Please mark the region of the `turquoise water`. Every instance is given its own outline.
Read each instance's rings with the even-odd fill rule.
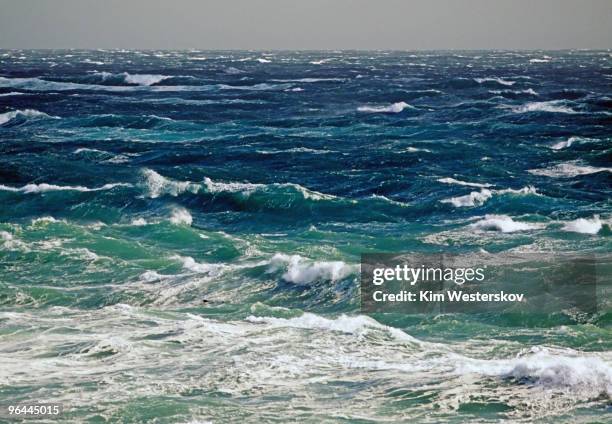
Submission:
[[[599,314],[587,318],[564,311],[547,316],[465,315],[411,316],[360,313],[358,276],[360,255],[367,252],[608,254],[610,250],[611,124],[611,54],[606,51],[529,52],[352,52],[58,51],[0,50],[0,295],[0,398],[3,404],[39,401],[64,403],[64,422],[487,422],[601,422],[609,420],[612,385],[612,347],[609,298],[602,298]]]

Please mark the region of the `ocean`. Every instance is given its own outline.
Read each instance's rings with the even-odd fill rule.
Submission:
[[[258,422],[357,423],[409,422],[610,422],[612,386],[612,327],[610,297],[603,297],[597,314],[586,317],[563,311],[543,317],[472,314],[407,315],[363,313],[360,307],[359,269],[361,254],[379,252],[606,255],[611,252],[612,54],[608,51],[320,51],[306,52],[272,51],[0,50],[0,399],[2,404],[61,403],[64,414],[47,422],[195,423]]]

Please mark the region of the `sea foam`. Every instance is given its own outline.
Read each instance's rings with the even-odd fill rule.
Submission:
[[[597,173],[602,172],[612,172],[612,168],[602,167],[596,167],[582,164],[580,161],[573,161],[558,164],[548,168],[532,169],[528,170],[528,172],[534,175],[544,176],[553,178],[572,177]]]
[[[553,113],[557,113],[574,114],[579,112],[574,110],[567,106],[567,102],[563,100],[554,100],[552,101],[536,102],[532,102],[512,108],[512,111],[516,113],[544,112]]]
[[[483,219],[471,224],[470,227],[478,230],[491,231],[498,231],[504,233],[508,233],[520,231],[525,231],[540,228],[542,227],[540,225],[514,221],[510,216],[504,215],[486,215]]]
[[[467,207],[480,206],[490,199],[495,195],[504,195],[508,194],[513,195],[538,195],[536,188],[532,186],[528,186],[517,190],[513,189],[491,190],[484,188],[479,192],[474,191],[466,195],[441,200],[442,203],[449,203],[456,207]]]
[[[581,218],[565,223],[562,229],[565,231],[586,234],[597,234],[603,227],[602,222],[598,215],[590,219],[585,218]]]
[[[285,270],[282,278],[286,281],[296,284],[305,285],[320,281],[329,281],[334,282],[344,279],[358,271],[358,266],[347,264],[341,261],[312,261],[297,255],[287,255],[282,253],[278,253],[270,259],[269,272],[275,272],[279,270]]]
[[[32,109],[26,109],[24,110],[17,110],[6,112],[0,115],[0,125],[4,124],[8,122],[17,118],[34,119],[39,119],[43,118],[52,119],[60,119],[56,116],[52,116],[40,111]]]
[[[401,112],[405,109],[409,108],[414,110],[414,107],[404,102],[398,102],[392,104],[388,106],[361,106],[356,109],[360,112],[375,113],[397,113]]]

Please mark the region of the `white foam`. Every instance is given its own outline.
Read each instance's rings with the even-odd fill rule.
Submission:
[[[388,333],[394,338],[401,341],[407,341],[421,344],[419,340],[409,335],[398,329],[381,324],[372,318],[364,315],[350,316],[344,314],[334,319],[330,319],[311,313],[305,313],[298,317],[288,318],[248,316],[246,320],[253,323],[263,323],[270,324],[277,327],[289,327],[307,329],[315,329],[339,332],[358,335],[362,335],[366,334],[372,330],[382,331]]]
[[[164,80],[171,78],[171,76],[163,75],[141,74],[130,74],[126,72],[122,74],[126,83],[146,86],[150,86],[158,83]]]
[[[414,153],[423,152],[432,153],[432,151],[428,149],[421,148],[417,148],[410,146],[405,149],[405,150],[399,152]]]
[[[478,230],[491,231],[499,231],[503,233],[508,233],[520,231],[525,231],[540,228],[542,227],[540,225],[514,221],[510,216],[504,215],[486,215],[483,219],[471,224],[470,227]]]
[[[586,234],[596,234],[602,229],[603,225],[601,220],[598,215],[590,219],[580,218],[570,222],[565,223],[562,229],[565,231]]]
[[[601,172],[612,172],[612,168],[600,167],[595,167],[587,165],[583,165],[578,161],[572,161],[558,164],[549,168],[533,169],[527,171],[531,174],[555,178],[562,177],[573,177],[581,175],[586,175]]]
[[[456,207],[467,207],[480,206],[495,195],[513,194],[514,195],[538,195],[536,188],[532,186],[528,186],[517,190],[513,189],[491,190],[484,188],[479,192],[471,192],[470,194],[441,200],[441,203],[450,203]]]
[[[155,282],[163,279],[165,276],[161,275],[155,271],[149,270],[141,274],[139,278],[139,281],[147,283]]]
[[[466,182],[446,177],[448,178],[441,178],[436,181],[447,184],[452,184],[465,186],[483,188],[491,187],[492,185],[487,183],[483,184],[479,183],[474,183]]]
[[[193,219],[191,215],[187,209],[179,207],[174,207],[171,214],[170,219],[169,217],[170,222],[176,225],[184,225],[191,226]]]
[[[1,92],[0,97],[12,96],[23,95],[27,93],[15,92],[9,92],[7,93],[2,93]]]
[[[192,258],[188,256],[185,257],[177,255],[170,258],[181,262],[184,269],[194,272],[199,273],[209,273],[218,270],[221,266],[217,264],[213,264],[199,263]]]
[[[90,192],[108,190],[118,187],[130,187],[132,184],[124,183],[114,183],[106,184],[100,187],[94,188],[90,188],[82,186],[62,186],[44,183],[38,184],[28,184],[19,188],[2,185],[0,185],[0,190],[15,192],[32,193],[40,193],[56,191],[67,191]]]
[[[597,139],[593,139],[582,137],[572,136],[574,137],[571,137],[567,140],[558,142],[551,146],[551,149],[556,150],[558,150],[571,147],[573,143],[582,143],[598,141]]]
[[[266,59],[262,58],[257,58],[256,61],[260,63],[271,63],[271,60]]]
[[[596,355],[581,356],[555,353],[545,348],[532,348],[532,352],[513,359],[487,360],[472,360],[458,361],[457,372],[462,373],[476,373],[484,375],[524,380],[532,384],[546,388],[571,388],[574,394],[578,390],[591,392],[596,396],[602,393],[612,394],[612,367]]]
[[[175,197],[187,191],[194,193],[197,193],[201,187],[200,185],[187,181],[176,181],[165,177],[150,169],[143,169],[142,173],[145,179],[145,187],[147,191],[147,196],[151,198],[156,198],[167,194]]]
[[[327,58],[329,59],[324,59],[313,61],[308,62],[311,64],[317,65],[321,65],[328,62],[332,60],[331,58]]]
[[[270,261],[269,272],[275,272],[282,269],[286,272],[281,276],[285,281],[297,284],[309,284],[319,281],[329,281],[333,282],[344,279],[358,271],[358,266],[347,264],[341,261],[312,261],[297,255],[288,255],[281,253],[276,253]]]
[[[407,108],[414,109],[414,107],[404,102],[398,102],[392,104],[388,106],[361,106],[356,109],[361,112],[376,113],[397,113],[401,112]]]
[[[530,63],[549,63],[550,61],[550,59],[544,59],[534,58],[529,60]]]
[[[484,204],[488,200],[494,195],[489,189],[483,189],[479,192],[471,192],[470,194],[441,200],[441,203],[450,203],[456,207],[468,207],[480,205]]]
[[[514,81],[506,80],[502,78],[488,77],[486,78],[474,78],[474,81],[480,84],[482,84],[488,82],[495,82],[501,84],[501,85],[510,86],[514,85],[516,82]]]
[[[55,223],[59,221],[58,220],[51,216],[45,216],[37,218],[36,218],[31,221],[31,223],[32,225],[43,224]]]
[[[489,92],[492,94],[498,94],[496,95],[503,94],[526,94],[536,96],[540,95],[536,92],[536,91],[530,88],[529,89],[519,90],[490,90]]]
[[[131,221],[130,225],[137,226],[142,226],[147,225],[147,223],[146,219],[142,218],[136,218]]]
[[[59,119],[59,117],[49,115],[43,112],[38,111],[33,109],[27,109],[23,110],[17,110],[6,112],[0,115],[0,125],[4,124],[14,119],[19,117],[29,119],[39,119],[43,118],[54,119]]]
[[[566,101],[562,100],[552,100],[554,101],[534,102],[526,103],[526,104],[512,108],[512,111],[516,113],[544,112],[555,113],[560,113],[573,114],[578,112],[566,106]]]
[[[269,185],[253,183],[227,182],[216,182],[207,177],[204,180],[204,184],[208,193],[219,193],[223,192],[232,193],[240,193],[247,196],[257,191],[264,191],[270,188],[290,188],[300,193],[305,199],[316,200],[326,200],[335,199],[336,197],[332,195],[322,193],[308,189],[297,184],[289,183],[276,183]]]

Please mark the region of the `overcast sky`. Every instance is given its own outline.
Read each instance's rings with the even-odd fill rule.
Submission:
[[[48,48],[259,49],[510,49],[612,48],[612,0],[0,0],[0,48]]]

